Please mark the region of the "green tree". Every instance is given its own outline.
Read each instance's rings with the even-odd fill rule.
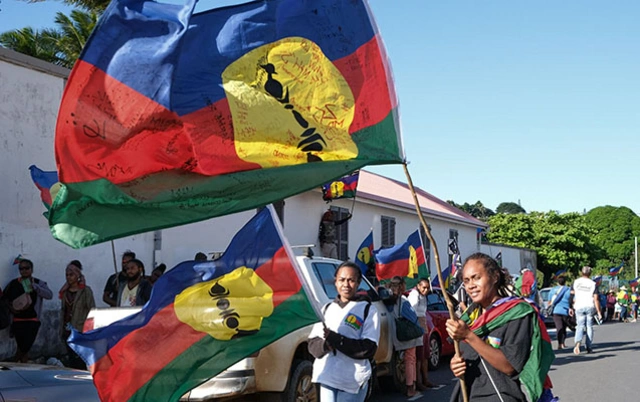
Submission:
[[[100,13],[106,9],[110,2],[110,0],[60,0],[63,4],[79,7],[85,10],[92,11]],[[35,3],[39,2],[48,1],[49,0],[23,0],[29,3]]]
[[[487,237],[490,242],[500,243],[517,247],[528,248],[537,251],[537,267],[544,275],[544,284],[548,284],[552,275],[560,269],[566,269],[576,276],[581,266],[591,264],[594,256],[597,252],[597,248],[591,241],[595,233],[587,224],[583,216],[577,213],[559,214],[552,211],[547,213],[533,212],[529,214],[497,214],[488,220],[490,227]]]
[[[519,205],[519,204],[512,202],[504,202],[500,204],[499,204],[497,208],[496,209],[496,213],[501,214],[501,213],[506,214],[526,214],[526,210]]]
[[[451,200],[448,200],[447,203],[469,214],[478,219],[485,220],[494,215],[496,213],[483,205],[481,201],[478,201],[474,204],[470,204],[465,202],[464,204],[458,204]]]
[[[98,19],[98,13],[91,11],[82,11],[77,9],[72,11],[70,17],[58,11],[55,18],[56,29],[44,29],[39,31],[29,27],[0,34],[0,44],[11,49],[70,69],[78,58]]]
[[[46,29],[39,31],[29,27],[6,32],[0,34],[0,44],[5,47],[16,51],[25,54],[59,65],[61,64],[58,54],[56,43],[59,39],[61,35],[58,31],[50,29]]]
[[[596,259],[596,270],[600,273],[606,274],[609,268],[616,266],[622,262],[627,268],[633,266],[634,262],[634,236],[640,236],[640,218],[630,209],[626,207],[602,206],[590,210],[585,216],[585,220],[595,231],[593,242],[601,251]],[[631,269],[623,269],[621,276],[625,278],[631,278],[634,273]]]

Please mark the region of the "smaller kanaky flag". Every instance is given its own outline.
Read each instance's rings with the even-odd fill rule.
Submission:
[[[429,274],[426,267],[426,260],[419,230],[415,230],[407,239],[404,243],[385,249],[380,249],[374,252],[376,263],[376,274],[379,281],[389,280],[395,276],[405,277],[406,287],[408,289],[416,285],[420,278],[427,278]]]
[[[375,268],[373,249],[374,249],[373,242],[373,231],[370,231],[359,247],[356,256],[355,262],[361,270],[362,274],[365,275],[371,267]]]
[[[566,276],[567,272],[566,268],[558,271],[552,276],[551,280],[556,280],[559,278],[563,276]]]
[[[451,267],[447,267],[442,273],[443,278],[444,282],[444,286],[440,286],[439,276],[435,275],[431,283],[432,288],[433,287],[438,287],[442,289],[448,289],[450,284],[450,279],[452,275],[451,272]]]
[[[330,201],[342,198],[355,198],[357,186],[359,178],[359,170],[348,175],[346,175],[334,181],[327,183],[322,186],[323,198],[326,201]]]
[[[632,287],[637,287],[640,279],[640,276],[629,281],[629,286]]]
[[[24,259],[20,253],[14,260],[13,263],[13,265],[17,265],[18,264],[23,260],[24,260]]]
[[[619,275],[623,268],[623,264],[621,263],[620,265],[609,269],[609,276],[613,277]]]
[[[601,275],[597,275],[599,276],[595,276],[591,279],[595,282],[596,286],[597,287],[601,285],[602,284],[603,276]]]
[[[35,185],[40,191],[42,201],[48,212],[61,185],[58,179],[57,171],[44,171],[32,164],[29,168],[31,175],[31,177]]]
[[[460,254],[455,254],[452,259],[451,270],[451,277],[455,277],[459,269],[462,266]]]

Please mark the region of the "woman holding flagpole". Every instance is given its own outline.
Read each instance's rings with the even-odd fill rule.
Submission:
[[[554,357],[549,337],[538,316],[537,310],[523,298],[508,296],[506,274],[490,256],[480,253],[475,253],[467,258],[463,266],[462,281],[473,303],[468,308],[460,319],[448,319],[446,325],[447,332],[452,338],[461,342],[461,356],[452,358],[450,365],[452,371],[456,377],[465,379],[469,394],[469,401],[489,401],[518,402],[527,400],[521,386],[523,385],[531,401],[550,401],[554,400],[550,390],[551,384],[547,374]],[[450,401],[462,401],[460,386],[456,385]]]

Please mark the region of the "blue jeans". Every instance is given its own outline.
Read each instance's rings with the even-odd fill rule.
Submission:
[[[358,393],[356,394],[349,393],[320,383],[320,402],[363,402],[366,396],[368,387],[368,383],[365,383],[360,389]]]
[[[588,308],[583,308],[576,310],[576,323],[577,321],[575,338],[574,339],[576,343],[581,342],[584,334],[584,328],[586,325],[586,348],[591,350],[591,346],[593,339],[593,319],[596,312],[594,307]]]

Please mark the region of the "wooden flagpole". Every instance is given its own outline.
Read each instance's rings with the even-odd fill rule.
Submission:
[[[419,203],[406,162],[403,165],[404,170],[408,183],[410,191],[413,197],[416,210],[418,216],[426,234],[432,246],[434,253],[438,278],[441,286],[446,282],[443,279],[438,249],[435,240],[432,235],[430,230],[422,213]],[[451,319],[456,320],[458,319],[454,310],[453,304],[446,289],[443,289],[442,295],[443,294],[449,313]],[[461,391],[463,396],[463,401],[468,402],[468,398],[466,384],[464,378],[460,378]],[[454,340],[455,353],[457,357],[461,357],[460,350],[459,341]]]

